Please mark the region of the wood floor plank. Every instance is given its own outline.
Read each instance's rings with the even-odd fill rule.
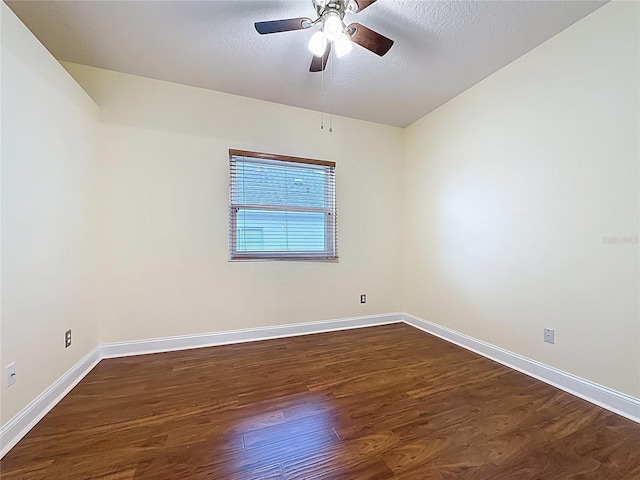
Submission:
[[[298,437],[319,432],[329,431],[334,432],[330,424],[323,415],[317,415],[315,416],[309,416],[298,420],[294,420],[278,425],[268,427],[258,430],[253,430],[242,435],[245,450],[249,450],[284,441],[290,441]]]
[[[640,480],[640,425],[496,363],[406,325],[398,324],[266,341],[106,360],[101,362],[0,461],[2,480],[36,480],[40,479],[95,480],[395,480],[606,479]]]

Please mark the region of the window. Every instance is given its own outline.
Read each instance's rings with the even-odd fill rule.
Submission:
[[[230,260],[325,260],[337,258],[336,237],[335,171],[335,163],[331,162],[235,150],[229,150],[230,174]]]

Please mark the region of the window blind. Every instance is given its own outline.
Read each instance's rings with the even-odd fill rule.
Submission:
[[[337,258],[336,235],[335,164],[331,162],[235,150],[229,150],[230,179],[229,202],[229,260],[324,260]]]

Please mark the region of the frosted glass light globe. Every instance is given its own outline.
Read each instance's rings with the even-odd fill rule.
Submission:
[[[341,58],[347,54],[353,49],[353,45],[351,39],[346,33],[342,33],[338,39],[334,42],[335,50],[337,58]]]
[[[327,44],[327,40],[324,35],[322,31],[317,31],[311,38],[308,45],[309,50],[314,56],[318,57],[322,57],[326,49]]]
[[[333,42],[337,40],[344,31],[344,25],[338,13],[332,12],[327,12],[323,17],[323,30],[327,40]]]

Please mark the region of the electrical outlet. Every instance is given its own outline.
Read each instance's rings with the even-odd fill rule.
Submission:
[[[15,362],[12,363],[6,366],[7,387],[11,386],[12,385],[16,382],[17,377],[16,368]]]
[[[65,348],[67,348],[71,346],[72,340],[71,333],[71,329],[70,329],[65,332]]]
[[[361,294],[360,297],[360,302],[361,304],[365,304],[366,302],[366,294]]]
[[[547,343],[554,344],[555,340],[555,330],[546,328],[544,330],[544,341]]]

